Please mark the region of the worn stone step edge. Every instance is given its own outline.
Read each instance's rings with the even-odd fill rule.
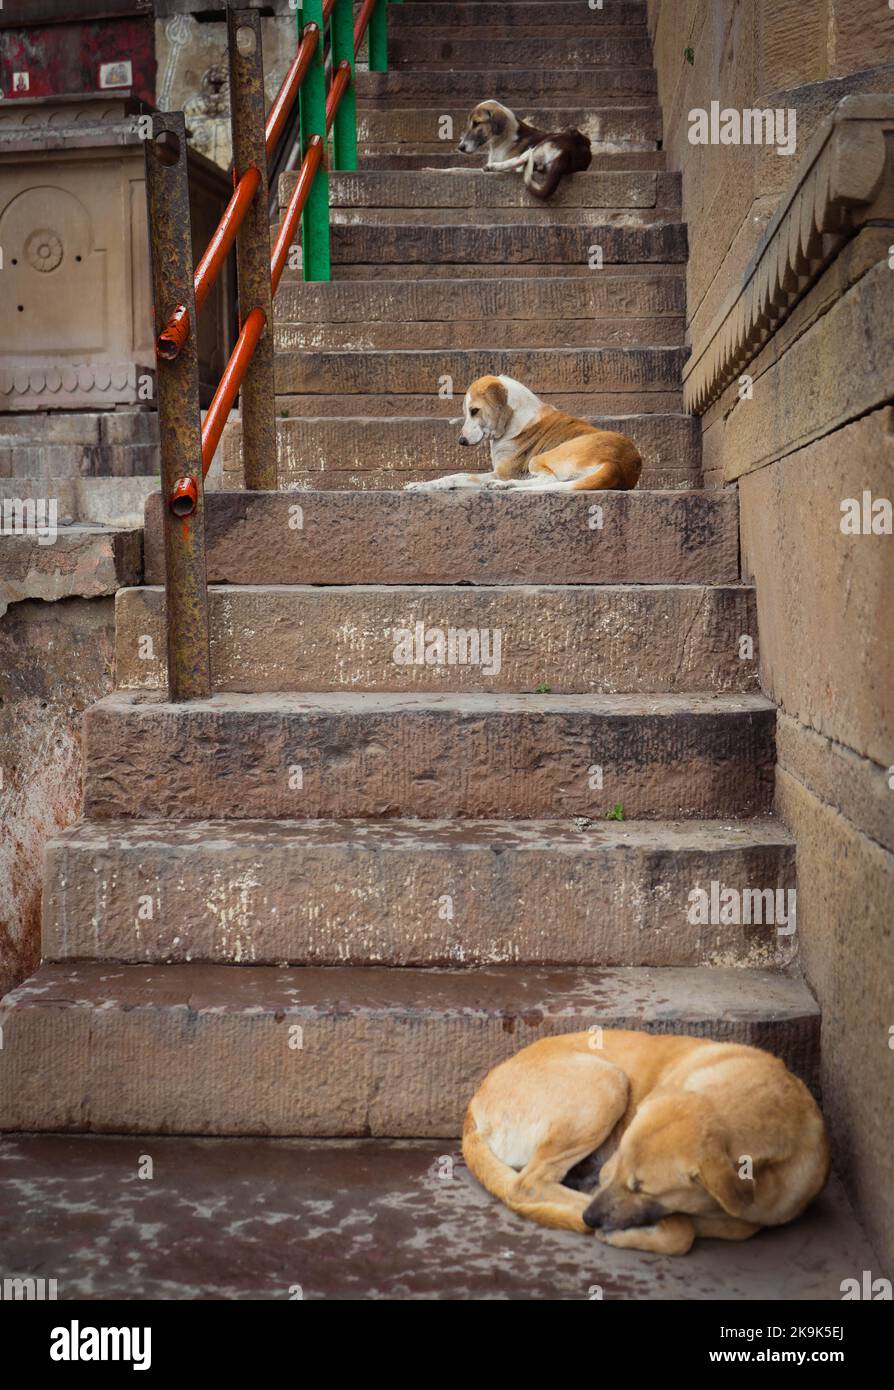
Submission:
[[[688,351],[685,347],[626,346],[601,348],[472,348],[351,351],[303,350],[276,353],[274,370],[277,393],[351,391],[361,394],[381,392],[412,394],[428,390],[437,395],[447,376],[462,389],[482,375],[508,375],[522,381],[537,394],[590,389],[653,392],[677,388]]]
[[[572,26],[585,33],[634,27],[645,31],[647,19],[647,7],[633,0],[613,0],[610,6],[595,10],[582,9],[580,0],[552,0],[548,7],[530,0],[519,0],[515,3],[470,3],[466,0],[453,6],[448,11],[446,7],[409,4],[399,11],[391,11],[389,17],[392,33],[428,33],[431,28],[442,29],[447,37],[466,32],[470,27],[500,24],[512,29],[530,24],[543,28]]]
[[[383,585],[358,583],[347,586],[261,584],[209,586],[212,690],[257,693],[268,691],[535,691],[544,685],[557,693],[672,693],[696,689],[720,692],[755,691],[759,675],[754,591],[746,586],[658,585]],[[116,682],[119,689],[166,690],[165,589],[145,586],[118,591],[116,599]],[[741,648],[742,634],[752,634],[745,658]]]
[[[150,474],[121,477],[0,477],[0,506],[4,501],[29,500],[35,502],[55,500],[58,523],[67,527],[74,524],[107,527],[124,531],[141,527],[146,497],[158,488],[159,480]]]
[[[636,148],[656,148],[662,136],[661,110],[655,97],[639,99],[636,103],[602,105],[596,97],[573,104],[527,103],[523,116],[538,129],[555,132],[571,125],[580,130],[596,148],[620,145]],[[365,104],[359,108],[356,136],[361,147],[395,144],[423,145],[430,143],[436,148],[446,143],[456,146],[466,126],[470,108],[468,99],[445,98],[430,104],[413,99],[412,103],[375,107]],[[445,141],[445,117],[451,121],[449,138]]]
[[[653,67],[628,65],[622,68],[583,69],[570,71],[564,68],[514,68],[512,76],[513,99],[517,105],[586,99],[596,100],[599,105],[624,104],[657,97],[657,78]],[[356,90],[361,102],[380,106],[424,100],[465,98],[470,108],[481,98],[481,93],[498,91],[505,81],[503,70],[479,66],[455,71],[399,69],[384,73],[356,72]]]
[[[542,210],[518,179],[498,178],[476,168],[468,171],[455,170],[427,173],[361,171],[354,173],[330,173],[330,206],[340,209],[492,209],[496,208]],[[565,180],[550,200],[550,208],[578,208],[590,211],[657,208],[668,209],[680,207],[680,177],[676,174],[628,171],[586,172]],[[286,207],[297,180],[296,174],[282,174],[279,185],[280,208]]]
[[[532,44],[530,40],[509,37],[492,39],[458,37],[452,40],[432,41],[424,34],[392,36],[389,52],[389,62],[391,66],[438,71],[440,64],[461,69],[470,66],[480,66],[511,69],[529,64],[532,56]],[[537,38],[536,51],[546,68],[563,64],[580,69],[607,67],[618,68],[644,66],[651,62],[651,50],[647,36],[607,35],[603,37],[581,37],[561,35],[553,38]],[[441,53],[432,51],[440,45]]]
[[[305,417],[386,419],[415,417],[421,421],[455,419],[459,402],[456,396],[442,397],[435,393],[351,390],[340,389],[337,393],[296,390],[277,391],[276,410],[280,419]],[[682,415],[682,390],[601,390],[591,389],[574,391],[541,391],[542,399],[557,408],[588,419],[599,417],[638,417]]]
[[[208,699],[172,704],[154,693],[118,691],[89,708],[82,719],[85,754],[84,811],[88,817],[234,818],[451,817],[528,819],[604,815],[607,795],[631,819],[741,818],[769,814],[773,794],[775,706],[763,697],[743,694],[629,695],[476,694],[220,693]]]
[[[68,525],[58,525],[58,507],[52,508],[56,498],[21,498],[17,488],[15,498],[7,497],[3,525],[5,533],[0,538],[0,617],[10,604],[28,600],[54,601],[73,597],[96,598],[111,595],[124,585],[138,583],[142,574],[142,534],[140,528],[79,522]],[[13,506],[13,502],[22,502],[24,507]]]
[[[614,1026],[732,1040],[770,1048],[810,1085],[817,1086],[820,1017],[816,1003],[801,981],[768,971],[640,968],[601,970],[495,967],[455,971],[198,965],[120,966],[81,963],[44,965],[0,1006],[5,1045],[0,1055],[0,1130],[415,1137],[458,1135],[467,1103],[489,1068],[540,1036]]]
[[[400,486],[400,470],[412,468],[421,474],[469,470],[468,449],[459,445],[457,425],[445,417],[398,416],[390,417],[289,415],[287,406],[280,404],[276,420],[277,448],[282,480],[294,471],[365,470],[394,468],[396,475],[389,486]],[[698,487],[701,474],[699,421],[694,416],[656,414],[582,417],[600,428],[626,433],[635,443],[643,459],[644,470],[639,483],[640,490],[663,486],[646,480],[660,470],[691,476],[692,486]],[[242,468],[242,422],[237,416],[224,431],[222,455],[224,469]]]
[[[398,151],[387,151],[379,147],[364,151],[362,168],[366,170],[397,171],[433,169],[437,171],[456,168],[466,172],[470,166],[484,167],[484,157],[466,157],[447,151],[412,152],[405,147]],[[589,172],[608,170],[666,170],[667,158],[665,150],[637,150],[626,148],[599,149],[593,153]]]
[[[207,582],[231,584],[284,583],[505,583],[738,583],[738,502],[734,492],[703,491],[651,493],[635,490],[620,493],[538,494],[469,491],[360,493],[316,492],[298,501],[287,492],[215,492],[205,498]],[[161,584],[164,578],[162,497],[159,492],[146,499],[145,576],[148,583]]]
[[[604,265],[618,268],[633,264],[685,263],[688,253],[685,223],[664,220],[636,226],[595,221],[587,224],[563,224],[557,220],[483,224],[424,225],[417,221],[374,226],[371,222],[346,225],[334,219],[331,229],[331,248],[333,264],[373,265],[384,264],[450,265],[453,277],[462,278],[465,263],[487,268],[491,277],[500,273],[492,267],[514,263],[542,265],[576,263],[590,273],[598,273],[590,267],[594,246],[600,247]]]
[[[499,278],[390,280],[338,280],[322,283],[294,281],[283,284],[275,300],[276,323],[298,322],[308,324],[392,322],[399,324],[441,321],[446,325],[465,320],[529,322],[632,315],[638,317],[680,316],[685,313],[685,285],[682,275],[626,273],[607,268],[586,278],[574,276],[503,280]]]
[[[97,959],[137,963],[207,961],[224,963],[406,966],[500,964],[685,965],[775,967],[791,957],[795,939],[790,912],[795,869],[795,844],[779,821],[747,822],[483,822],[367,821],[179,822],[88,822],[68,829],[48,843],[44,871],[42,947],[44,960]],[[724,924],[710,899],[730,890],[742,908]],[[762,893],[760,916],[746,905],[745,891]]]
[[[278,322],[274,329],[274,348],[279,354],[300,351],[385,351],[477,349],[510,350],[584,348],[684,346],[685,324],[684,315],[642,318],[620,313],[611,318],[583,318],[534,322],[520,319],[489,321],[479,318],[453,322],[433,321],[314,324]]]

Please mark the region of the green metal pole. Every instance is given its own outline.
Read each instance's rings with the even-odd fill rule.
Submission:
[[[353,75],[355,70],[353,0],[336,0],[330,22],[332,70],[333,74],[341,61],[347,60],[351,63],[352,83],[344,93],[333,123],[333,168],[344,170],[356,170],[358,166],[357,140],[356,95]]]
[[[326,155],[315,177],[302,217],[302,254],[304,280],[309,281],[328,281],[331,277],[329,227],[329,185]],[[310,136],[318,134],[327,148],[326,115],[326,88],[324,54],[323,0],[304,0],[303,10],[298,12],[299,26],[314,23],[319,27],[320,39],[300,91],[300,128],[302,152],[306,153]]]
[[[377,0],[368,28],[368,63],[370,71],[388,71],[387,19],[387,0]]]

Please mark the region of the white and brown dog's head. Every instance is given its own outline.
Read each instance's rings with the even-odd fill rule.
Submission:
[[[510,385],[507,379],[487,374],[473,382],[466,393],[463,405],[463,427],[459,441],[464,446],[475,446],[485,441],[498,440],[506,434],[513,417],[513,411],[510,401]]]
[[[487,100],[476,106],[470,116],[468,126],[458,146],[460,153],[473,154],[483,149],[493,141],[510,142],[515,138],[519,123],[513,111],[494,100]]]

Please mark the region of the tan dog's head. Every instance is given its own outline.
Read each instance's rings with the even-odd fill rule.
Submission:
[[[506,134],[516,122],[514,115],[509,109],[494,100],[488,100],[475,107],[470,116],[468,126],[458,146],[459,151],[466,154],[472,154],[482,149],[493,139]]]
[[[507,386],[499,377],[488,375],[475,380],[469,388],[464,399],[463,427],[459,441],[462,445],[473,446],[490,439],[499,439],[504,435],[512,417],[512,412],[509,406]]]
[[[651,1225],[673,1213],[704,1215],[722,1210],[746,1220],[756,1191],[754,1181],[740,1178],[735,1160],[728,1152],[726,1134],[712,1107],[702,1096],[676,1093],[647,1099],[638,1109],[613,1156],[602,1167],[599,1184],[583,1217],[588,1226],[608,1232]]]

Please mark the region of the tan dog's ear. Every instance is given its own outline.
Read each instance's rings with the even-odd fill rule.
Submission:
[[[729,1215],[746,1220],[750,1220],[757,1189],[756,1178],[739,1176],[742,1161],[738,1164],[733,1161],[722,1147],[718,1147],[714,1153],[704,1159],[694,1175],[709,1194]]]
[[[509,424],[511,417],[511,412],[508,402],[508,391],[504,383],[496,378],[489,382],[482,394],[482,400],[486,403],[493,421],[492,433],[499,437],[504,433]]]

